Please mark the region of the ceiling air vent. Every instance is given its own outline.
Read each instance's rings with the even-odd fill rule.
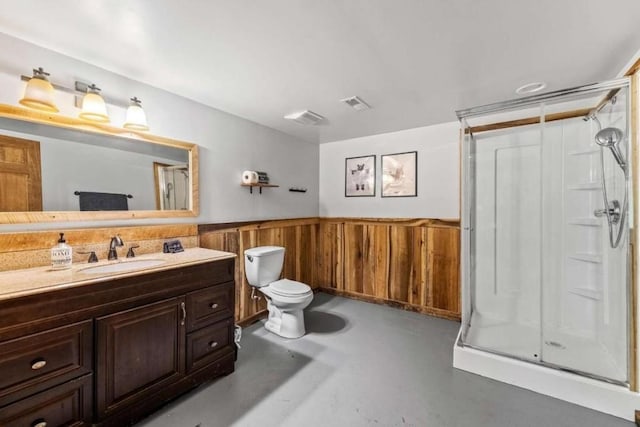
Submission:
[[[320,115],[309,110],[305,110],[303,111],[294,113],[284,116],[285,119],[294,121],[297,123],[305,125],[313,125],[317,124],[325,119],[324,117]]]
[[[345,103],[356,110],[359,111],[370,109],[371,109],[371,106],[369,105],[357,96],[353,96],[353,97],[346,98],[341,100],[340,101]]]

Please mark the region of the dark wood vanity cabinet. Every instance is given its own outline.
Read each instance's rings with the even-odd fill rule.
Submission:
[[[102,425],[125,426],[133,423],[182,393],[205,381],[233,372],[235,348],[233,338],[234,278],[234,259],[230,258],[153,273],[149,273],[67,289],[0,301],[0,387],[0,426],[79,426]]]
[[[173,298],[138,308],[101,317],[96,320],[96,406],[98,418],[106,418],[111,414],[137,401],[144,400],[149,394],[156,393],[184,376],[185,372],[185,331],[182,310],[185,298]]]

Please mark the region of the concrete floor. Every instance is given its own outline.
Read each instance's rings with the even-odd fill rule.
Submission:
[[[298,340],[284,340],[266,331],[260,322],[244,329],[236,372],[213,383],[202,386],[165,407],[140,423],[138,427],[236,427],[389,426],[452,427],[456,426],[527,427],[583,427],[634,426],[630,422],[452,368],[452,347],[459,327],[459,323],[319,293],[305,314],[308,335]]]

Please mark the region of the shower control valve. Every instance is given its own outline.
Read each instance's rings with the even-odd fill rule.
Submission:
[[[597,209],[594,211],[594,215],[599,218],[604,216],[608,218],[611,223],[616,224],[620,221],[620,204],[618,200],[614,200],[609,203],[608,209]]]

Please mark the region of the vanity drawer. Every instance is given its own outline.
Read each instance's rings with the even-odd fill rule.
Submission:
[[[187,314],[187,331],[193,331],[222,319],[229,317],[233,317],[234,309],[233,305],[234,297],[233,299],[234,285],[232,281],[227,283],[210,287],[187,294],[186,298]]]
[[[190,373],[203,367],[221,357],[224,352],[229,352],[230,348],[229,344],[232,343],[233,323],[230,318],[187,335],[187,349],[186,353],[187,373]]]
[[[0,343],[0,407],[45,389],[88,373],[92,372],[93,347],[93,320],[90,320]]]
[[[82,377],[7,406],[0,409],[0,425],[7,427],[34,427],[77,426],[90,426],[92,415],[91,407],[92,399],[92,374]]]

